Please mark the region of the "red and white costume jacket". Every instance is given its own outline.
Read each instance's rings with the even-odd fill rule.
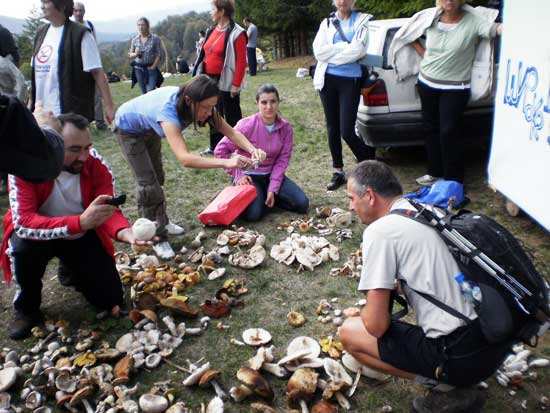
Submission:
[[[79,215],[58,217],[50,217],[42,215],[38,212],[41,206],[48,198],[54,186],[54,180],[41,183],[32,183],[11,175],[9,175],[9,198],[10,208],[3,219],[4,235],[0,251],[0,262],[7,284],[11,281],[12,272],[10,256],[9,239],[14,231],[20,238],[29,240],[44,241],[59,239],[82,232]],[[114,192],[114,183],[112,174],[100,155],[94,149],[90,149],[90,155],[87,159],[80,174],[80,183],[83,206],[85,210],[96,197],[103,194],[112,196]],[[112,242],[119,230],[129,227],[129,223],[118,207],[111,217],[95,229],[105,249],[112,256],[114,252],[114,246]]]

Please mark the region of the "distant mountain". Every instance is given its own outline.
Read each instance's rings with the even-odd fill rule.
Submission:
[[[21,19],[12,17],[4,16],[0,16],[0,24],[7,28],[10,32],[15,33],[17,34],[22,32],[24,23],[25,23],[25,19]]]
[[[97,40],[98,44],[106,43],[119,42],[129,41],[132,36],[133,36],[133,33],[112,33],[100,31],[98,32],[97,33]]]

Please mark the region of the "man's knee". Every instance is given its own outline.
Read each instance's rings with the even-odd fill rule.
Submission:
[[[339,327],[338,334],[341,342],[344,347],[348,352],[353,353],[354,349],[356,346],[355,342],[357,338],[357,335],[360,327],[364,329],[362,321],[360,317],[352,317],[345,320],[343,324]]]

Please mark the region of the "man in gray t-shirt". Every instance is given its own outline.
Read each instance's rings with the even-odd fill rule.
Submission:
[[[243,20],[243,24],[247,29],[247,35],[248,39],[247,48],[247,59],[249,68],[249,72],[250,76],[256,76],[257,67],[256,52],[258,31],[257,26],[253,24],[252,20],[246,16]]]
[[[435,229],[404,216],[391,213],[395,210],[415,210],[403,196],[400,182],[388,166],[381,162],[371,160],[360,162],[350,176],[347,186],[350,207],[367,226],[363,235],[363,267],[358,289],[366,294],[367,304],[357,317],[349,317],[338,331],[345,350],[360,362],[379,371],[434,387],[428,396],[416,398],[413,402],[413,410],[424,412],[476,411],[484,404],[476,388],[467,388],[491,376],[501,363],[509,350],[509,343],[489,344],[483,336],[473,306],[462,296],[459,284],[454,280],[460,270],[449,250]],[[416,325],[393,320],[390,311],[393,296],[398,291],[403,292],[415,315]],[[472,321],[469,325],[430,302],[416,291],[433,297],[461,313]]]

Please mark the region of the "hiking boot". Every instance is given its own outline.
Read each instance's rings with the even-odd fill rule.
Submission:
[[[153,249],[156,254],[160,259],[165,260],[169,260],[175,257],[175,253],[170,245],[167,241],[162,241],[153,246]]]
[[[204,157],[211,156],[214,154],[213,150],[210,148],[208,148],[198,153],[201,154],[199,155]]]
[[[442,413],[474,413],[481,412],[485,401],[483,394],[473,386],[468,388],[455,388],[449,391],[445,392],[429,390],[426,396],[415,398],[412,403],[413,412],[424,413],[429,413],[433,412]]]
[[[334,172],[332,177],[328,185],[327,186],[327,190],[332,191],[333,191],[346,184],[347,180],[345,175],[346,174],[338,172]]]
[[[8,335],[11,339],[16,340],[20,340],[30,336],[32,328],[42,323],[42,314],[39,312],[28,314],[24,314],[18,311],[15,311],[14,318],[8,328]]]
[[[182,227],[170,221],[165,227],[165,228],[170,235],[180,235],[184,233],[185,231],[186,230]]]
[[[421,177],[420,177],[415,180],[418,185],[425,186],[430,186],[434,183],[442,179],[443,178],[438,177],[434,177],[428,174],[426,174]]]
[[[74,279],[74,275],[73,274],[68,267],[66,267],[61,261],[58,266],[57,277],[60,284],[67,287],[70,286],[74,286],[75,284]]]

